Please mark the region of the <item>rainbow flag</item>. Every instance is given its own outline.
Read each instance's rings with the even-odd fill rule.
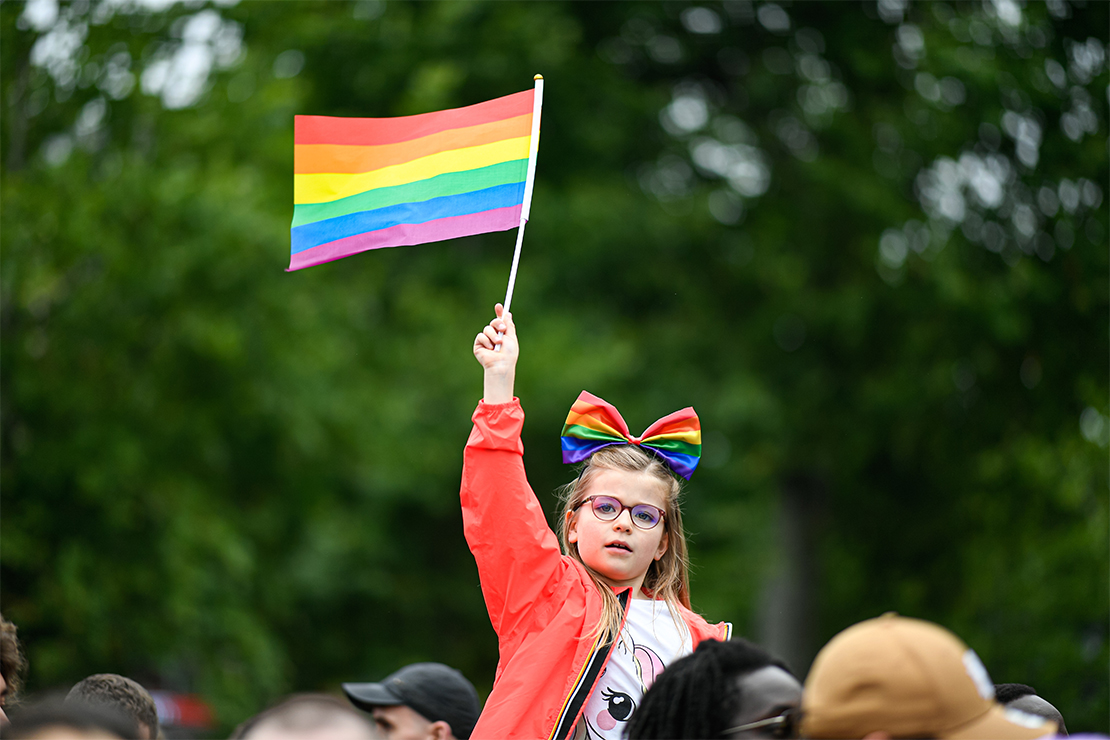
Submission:
[[[350,118],[296,115],[294,126],[294,215],[291,230],[290,271],[324,263],[367,250],[424,243],[513,228],[520,226],[532,145],[534,89],[461,108],[395,118]]]

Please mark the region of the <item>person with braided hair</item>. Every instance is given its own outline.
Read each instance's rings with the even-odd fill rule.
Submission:
[[[633,740],[675,740],[681,738],[797,738],[802,685],[786,665],[758,646],[744,639],[726,641],[704,640],[693,653],[671,664],[646,693],[628,728],[628,739]]]

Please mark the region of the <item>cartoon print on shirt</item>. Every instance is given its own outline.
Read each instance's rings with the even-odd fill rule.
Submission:
[[[604,701],[605,708],[592,717],[585,711],[573,734],[573,740],[598,740],[603,737],[599,730],[609,733],[620,723],[628,722],[637,707],[637,702],[627,694],[615,689],[607,684],[605,677],[608,672],[608,666],[600,677],[595,689]],[[623,656],[631,655],[636,672],[642,696],[651,686],[664,669],[665,665],[659,656],[650,647],[635,644],[630,637],[622,634],[622,638],[613,649]],[[614,654],[611,659],[617,659],[618,655]]]
[[[644,692],[648,690],[665,668],[663,661],[656,653],[646,646],[634,644],[633,659],[636,666],[639,679]]]

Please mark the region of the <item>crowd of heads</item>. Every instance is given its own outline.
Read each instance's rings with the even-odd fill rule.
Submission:
[[[1017,683],[993,684],[975,653],[950,631],[930,622],[889,614],[854,625],[834,637],[817,655],[803,684],[785,663],[748,640],[702,641],[693,653],[673,663],[650,687],[628,726],[629,740],[676,738],[936,738],[942,740],[1025,740],[1067,733],[1061,713],[1030,686]],[[475,686],[459,671],[439,663],[416,663],[404,667],[377,682],[342,684],[343,698],[327,694],[295,694],[241,723],[230,737],[251,740],[469,740],[482,708]],[[3,714],[20,688],[27,666],[14,625],[3,620],[0,638],[0,725],[3,737],[41,740],[134,738],[153,740],[163,737],[153,697],[136,681],[114,674],[95,674],[80,681],[63,696],[50,697]]]

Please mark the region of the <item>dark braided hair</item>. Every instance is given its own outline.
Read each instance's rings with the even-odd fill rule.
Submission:
[[[737,678],[768,666],[778,667],[793,675],[786,665],[755,644],[742,638],[726,642],[707,640],[701,642],[694,653],[671,664],[647,691],[627,728],[627,737],[633,740],[676,740],[682,738],[696,738],[707,739],[720,737],[740,707],[742,699],[737,686]]]

